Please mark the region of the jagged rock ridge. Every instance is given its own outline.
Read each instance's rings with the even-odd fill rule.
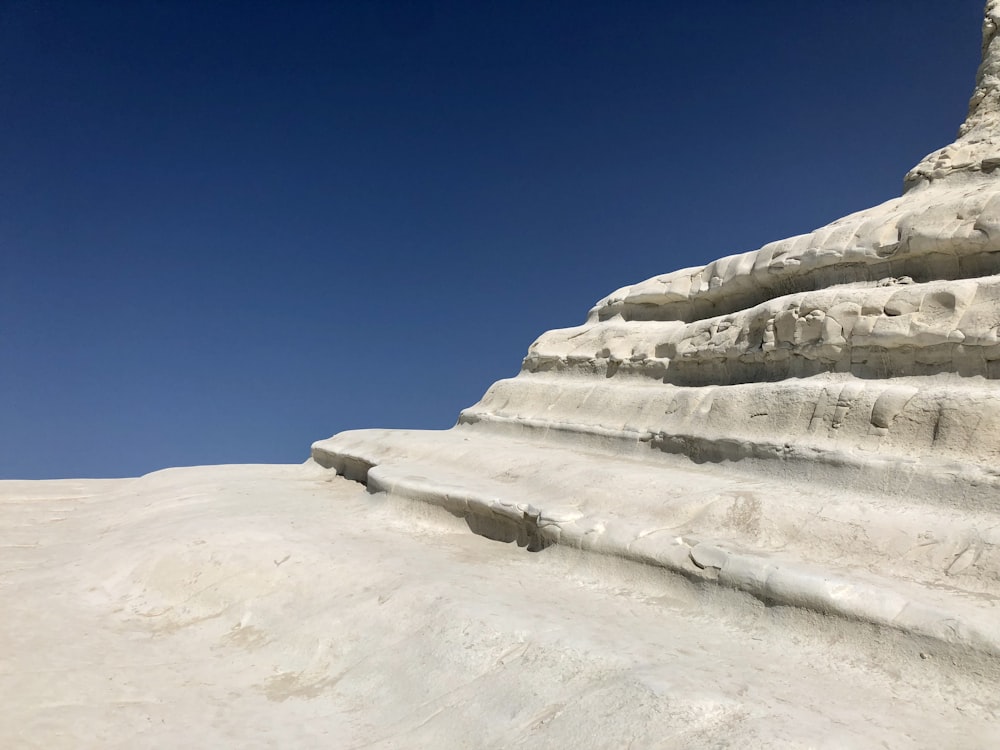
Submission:
[[[989,0],[986,5],[983,27],[982,59],[967,117],[955,142],[927,156],[907,174],[905,184],[909,190],[946,179],[953,181],[981,174],[990,174],[1000,166],[1000,39],[997,32],[1000,27],[1000,1]]]

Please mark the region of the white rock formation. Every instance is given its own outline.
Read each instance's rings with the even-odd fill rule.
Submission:
[[[906,176],[904,195],[804,235],[627,286],[595,304],[583,326],[547,332],[531,346],[518,377],[498,382],[445,433],[359,430],[313,444],[314,461],[382,491],[438,504],[466,517],[475,531],[537,549],[557,543],[629,558],[747,591],[765,601],[788,603],[1000,654],[1000,463],[1000,38],[1000,0],[989,0],[984,25],[983,58],[968,116],[956,142],[930,155]]]
[[[983,29],[982,62],[977,75],[976,87],[970,102],[968,115],[955,142],[929,155],[906,175],[906,184],[908,189],[943,180],[955,181],[970,176],[993,173],[1000,164],[1000,67],[1000,40],[997,35],[1000,24],[1000,1],[987,0]]]
[[[1000,42],[995,40],[1000,0],[987,4],[982,64],[967,123],[955,144],[929,156],[909,174],[904,196],[806,235],[627,287],[599,302],[582,327],[547,333],[532,345],[519,377],[499,382],[447,432],[356,430],[317,443],[306,465],[199,467],[167,470],[136,479],[0,483],[0,748],[270,747],[321,748],[811,747],[988,748],[1000,745],[1000,480],[996,460],[1000,442],[1000,148]]]

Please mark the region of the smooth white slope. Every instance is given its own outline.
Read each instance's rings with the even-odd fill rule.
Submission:
[[[366,494],[362,486],[309,466],[234,466],[168,470],[133,481],[0,482],[0,612],[0,746],[14,748],[259,747],[288,748],[561,748],[990,747],[1000,742],[998,684],[987,664],[962,660],[961,654],[833,620],[813,620],[785,609],[656,573],[653,569],[555,547],[533,554],[471,534],[459,519],[423,504]]]

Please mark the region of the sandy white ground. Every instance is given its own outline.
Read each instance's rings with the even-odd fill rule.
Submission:
[[[473,535],[462,521],[426,504],[368,494],[363,487],[311,465],[299,466],[229,466],[166,470],[140,479],[0,483],[0,747],[89,748],[189,747],[404,748],[997,747],[1000,743],[1000,692],[993,662],[918,643],[907,636],[782,607],[766,607],[750,597],[643,566],[556,546],[535,553]]]

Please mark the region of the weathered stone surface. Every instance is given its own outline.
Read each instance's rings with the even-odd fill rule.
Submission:
[[[531,345],[519,376],[495,383],[477,404],[463,411],[455,429],[440,433],[365,431],[342,434],[313,445],[315,461],[370,484],[368,488],[439,505],[468,518],[475,531],[538,549],[555,544],[646,562],[689,578],[740,589],[754,596],[1000,655],[996,610],[1000,590],[1000,313],[1000,0],[990,0],[985,11],[983,57],[967,119],[954,143],[930,155],[906,175],[904,195],[809,233],[624,287],[596,303],[582,326],[547,332]]]

